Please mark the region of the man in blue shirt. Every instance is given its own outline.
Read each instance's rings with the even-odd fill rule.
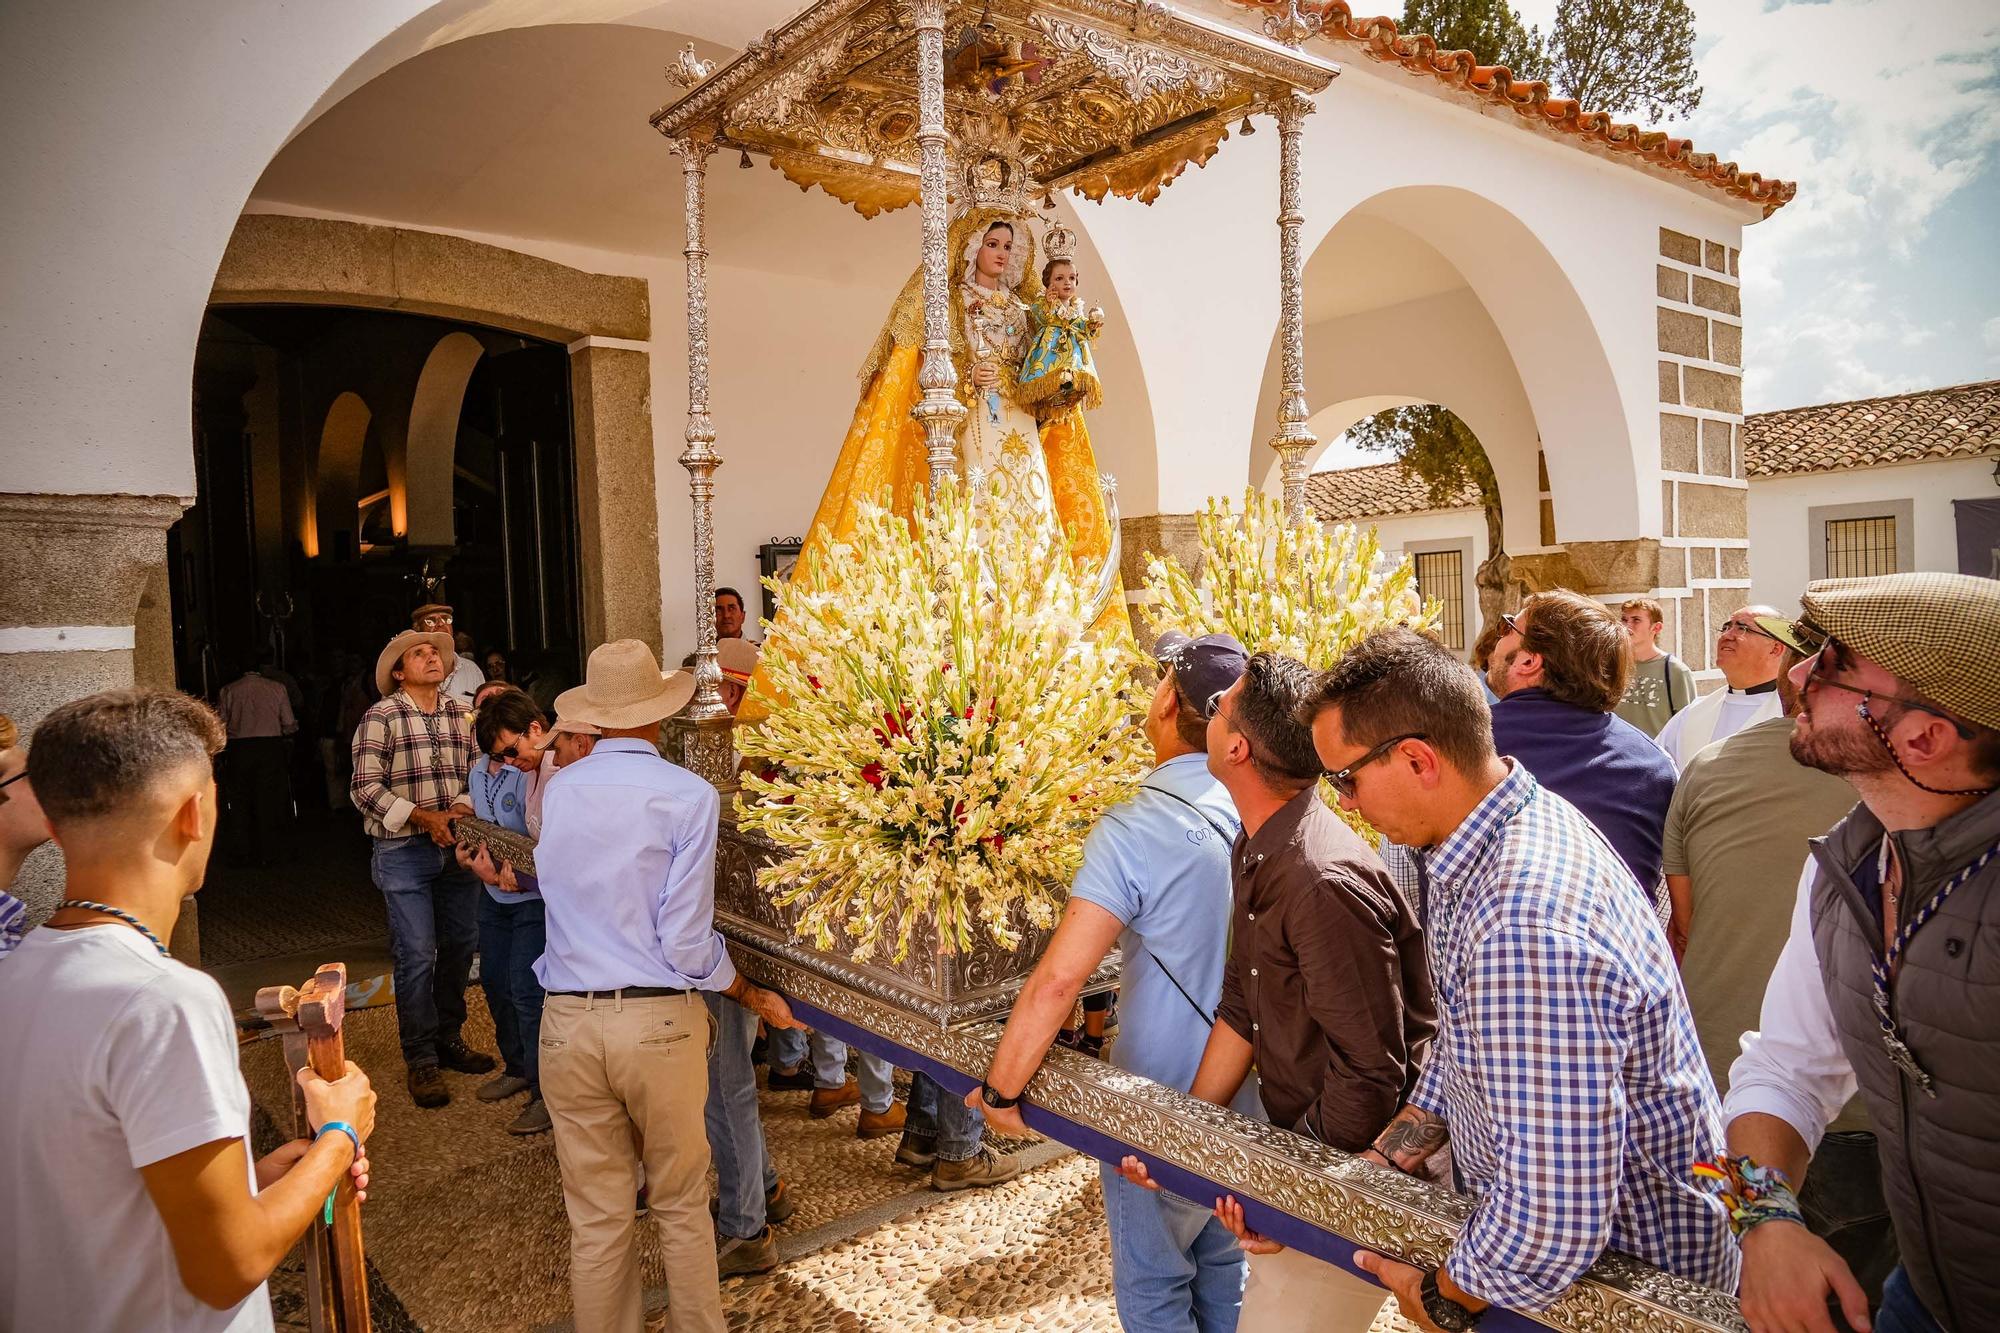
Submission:
[[[1492,738],[1499,755],[1516,757],[1541,785],[1567,799],[1602,834],[1656,907],[1665,907],[1662,855],[1665,824],[1677,777],[1673,761],[1642,732],[1611,712],[1624,695],[1631,668],[1629,636],[1606,606],[1564,588],[1533,594],[1516,614],[1501,617],[1505,628],[1490,657],[1487,680],[1500,699],[1491,709]]]
[[[593,651],[584,685],[558,696],[561,716],[597,725],[603,736],[590,755],[560,769],[546,784],[536,862],[545,905],[547,944],[534,972],[548,994],[540,1035],[541,1087],[553,1124],[571,1236],[571,1286],[579,1331],[639,1333],[643,1313],[631,1191],[641,1156],[677,1330],[723,1333],[717,1255],[706,1207],[709,1150],[704,1121],[712,1022],[702,992],[720,992],[753,1011],[774,1029],[797,1026],[783,998],[739,976],[713,923],[714,869],[720,797],[710,784],[665,760],[657,750],[660,722],[690,700],[694,681],[683,671],[663,678],[652,651],[637,640],[619,640]]]
[[[1207,706],[1241,676],[1247,658],[1239,642],[1223,634],[1192,641],[1177,632],[1162,639],[1156,651],[1165,670],[1144,722],[1157,764],[1134,796],[1106,813],[1090,834],[1064,918],[1015,1006],[984,1085],[967,1099],[1007,1133],[1026,1134],[1014,1103],[1033,1076],[1082,987],[1116,941],[1122,952],[1121,1027],[1108,1059],[1117,1067],[1186,1092],[1195,1076],[1222,986],[1230,907],[1230,847],[1241,825],[1228,794],[1206,769]],[[1245,1271],[1242,1250],[1211,1212],[1170,1194],[1146,1190],[1126,1181],[1109,1162],[1100,1168],[1113,1247],[1114,1292],[1124,1327],[1162,1333],[1216,1333],[1236,1328]],[[1260,1116],[1253,1079],[1237,1098],[1237,1110]]]

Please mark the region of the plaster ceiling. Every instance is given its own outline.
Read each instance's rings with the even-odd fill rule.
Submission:
[[[1311,324],[1466,288],[1465,276],[1441,253],[1397,224],[1359,212],[1344,218],[1327,236],[1307,264],[1304,276],[1306,319]]]

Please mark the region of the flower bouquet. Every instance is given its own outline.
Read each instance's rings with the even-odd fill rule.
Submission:
[[[902,964],[918,945],[951,955],[981,947],[1018,948],[1027,929],[1051,930],[1060,915],[1086,833],[1103,810],[1124,797],[1143,771],[1131,684],[1132,652],[1125,636],[1088,637],[1093,581],[1077,573],[1062,532],[994,496],[977,480],[945,482],[907,522],[880,505],[862,505],[854,532],[784,586],[785,609],[764,651],[768,720],[737,738],[747,766],[738,801],[739,824],[773,843],[778,855],[757,871],[757,883],[778,908],[796,908],[791,928],[817,949]]]

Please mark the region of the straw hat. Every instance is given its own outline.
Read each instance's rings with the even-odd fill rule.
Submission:
[[[695,684],[691,674],[680,670],[663,676],[652,650],[636,639],[622,639],[598,646],[589,657],[585,684],[561,693],[554,702],[557,714],[608,729],[639,728],[677,713],[694,695]]]
[[[717,646],[718,666],[724,677],[746,685],[751,681],[757,669],[759,657],[759,647],[747,639],[733,637],[719,640]]]
[[[456,654],[452,634],[445,632],[427,632],[412,630],[400,633],[391,639],[378,657],[375,675],[378,690],[384,697],[398,688],[391,674],[392,669],[399,665],[403,657],[412,647],[428,642],[437,648],[443,660],[445,674],[449,676],[455,666]]]
[[[601,728],[591,723],[568,717],[561,717],[549,729],[550,734],[567,734],[597,736],[601,735]]]

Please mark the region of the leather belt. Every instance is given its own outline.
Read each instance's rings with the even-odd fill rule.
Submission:
[[[689,995],[692,991],[683,988],[645,987],[625,987],[604,990],[584,991],[550,990],[547,995],[590,999],[594,997],[634,999],[674,997]]]

